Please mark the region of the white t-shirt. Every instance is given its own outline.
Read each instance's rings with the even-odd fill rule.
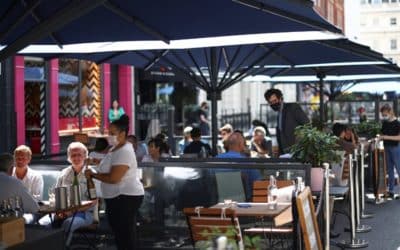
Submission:
[[[21,180],[23,184],[28,190],[30,194],[38,200],[41,200],[43,196],[43,178],[40,172],[34,170],[28,167],[27,172],[24,178]],[[14,166],[12,176],[17,178],[16,174],[16,170]]]
[[[99,173],[110,173],[113,166],[120,165],[124,165],[129,167],[127,171],[119,183],[113,184],[106,183],[102,182],[101,186],[103,198],[109,199],[114,198],[120,195],[128,195],[137,196],[144,195],[144,189],[142,183],[141,183],[137,174],[137,164],[135,154],[133,148],[130,143],[127,143],[120,148],[114,151],[113,152],[113,147],[109,152],[102,161],[99,166]]]

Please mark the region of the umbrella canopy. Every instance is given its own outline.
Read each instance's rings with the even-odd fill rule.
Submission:
[[[390,61],[384,58],[381,54],[371,50],[367,47],[350,41],[346,39],[335,39],[333,40],[309,41],[299,41],[242,45],[205,48],[155,50],[135,51],[116,51],[97,53],[72,53],[64,55],[71,58],[86,59],[100,63],[107,62],[121,64],[130,64],[141,68],[148,69],[155,65],[172,67],[181,77],[187,81],[195,84],[206,91],[212,102],[212,121],[216,121],[216,104],[221,92],[249,75],[263,74],[271,76],[293,73],[297,74],[296,69],[308,74],[318,74],[312,70],[318,69],[321,76],[329,71],[338,70],[347,70],[353,73],[365,70],[362,66],[375,65],[367,68],[371,73],[382,74],[397,72],[397,67],[382,66],[386,64],[390,65]],[[40,53],[35,55],[47,57],[62,56],[64,54],[46,54]],[[213,123],[213,139],[217,135],[216,129],[217,125]],[[355,64],[359,66],[352,66],[351,71],[349,67]],[[322,73],[321,69],[327,70]]]
[[[6,46],[0,53],[0,61],[15,53],[30,44],[55,45],[66,50],[75,43],[98,43],[89,45],[92,49],[107,46],[111,48],[121,46],[117,41],[124,41],[132,49],[159,49],[164,47],[173,48],[192,46],[202,47],[207,46],[217,46],[223,44],[251,43],[286,40],[285,32],[307,32],[303,39],[323,39],[326,33],[317,31],[329,31],[335,33],[341,33],[341,31],[320,17],[312,8],[312,2],[308,0],[271,0],[263,4],[257,9],[246,7],[240,1],[224,0],[183,1],[179,0],[162,1],[118,0],[60,0],[56,1],[48,0],[4,0],[0,12],[0,45]],[[232,39],[226,39],[227,35]]]

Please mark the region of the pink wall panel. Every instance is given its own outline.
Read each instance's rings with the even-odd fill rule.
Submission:
[[[49,93],[50,93],[49,101],[50,109],[50,139],[48,144],[50,147],[50,151],[52,154],[60,152],[60,141],[58,132],[60,124],[59,123],[59,97],[58,76],[58,72],[59,68],[58,59],[54,59],[49,61],[49,78],[48,85],[50,89]]]

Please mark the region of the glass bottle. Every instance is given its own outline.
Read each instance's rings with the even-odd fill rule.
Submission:
[[[87,177],[87,187],[88,197],[90,200],[94,200],[98,198],[97,197],[95,185],[93,180],[90,176],[88,179]]]
[[[15,199],[15,206],[14,210],[15,212],[15,216],[18,217],[18,218],[23,217],[24,211],[21,197],[20,196],[16,196]]]
[[[71,188],[71,206],[79,206],[81,203],[80,190],[78,178],[78,173],[74,171],[74,177],[73,182]]]
[[[268,208],[272,210],[278,209],[277,208],[277,191],[276,180],[272,174],[270,177],[270,179],[268,189]]]

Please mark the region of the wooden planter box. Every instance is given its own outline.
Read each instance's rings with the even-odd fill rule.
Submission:
[[[9,247],[15,245],[19,243],[24,242],[25,238],[25,222],[24,218],[8,218],[4,219],[0,219],[0,242],[2,242],[7,247]]]

